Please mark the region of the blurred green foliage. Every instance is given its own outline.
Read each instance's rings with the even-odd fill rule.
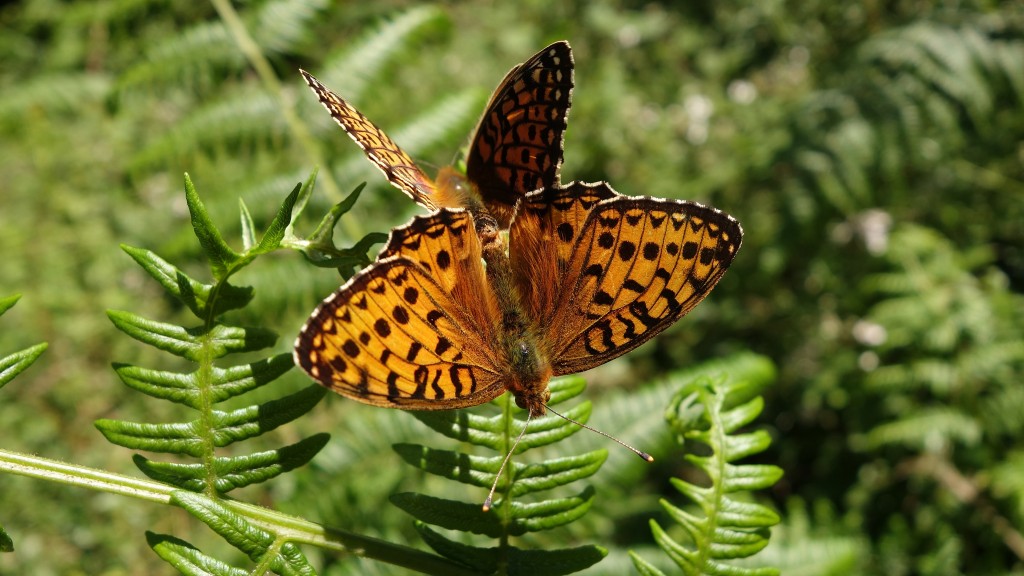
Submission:
[[[472,129],[489,92],[509,68],[553,40],[568,39],[576,52],[576,83],[562,180],[609,180],[619,192],[700,200],[734,214],[746,228],[745,244],[726,279],[692,315],[652,343],[588,375],[595,425],[614,434],[631,424],[627,390],[700,360],[751,349],[775,360],[780,378],[760,419],[776,439],[758,460],[786,470],[770,497],[785,519],[760,560],[789,574],[1024,574],[1024,454],[1024,46],[1024,4],[1019,1],[753,2],[540,1],[439,3],[260,0],[238,4],[242,26],[256,44],[247,47],[212,4],[142,0],[27,0],[0,7],[0,248],[0,294],[23,293],[21,303],[4,316],[0,352],[46,341],[50,349],[33,368],[4,388],[0,408],[4,447],[131,474],[130,453],[105,443],[91,422],[143,413],[153,422],[181,419],[175,409],[149,402],[119,385],[109,365],[116,360],[170,369],[165,360],[118,336],[103,310],[124,309],[172,323],[185,323],[189,312],[164,296],[117,247],[119,243],[149,248],[192,273],[205,270],[180,190],[181,173],[190,172],[216,223],[230,231],[240,196],[263,228],[284,196],[318,163],[323,167],[316,200],[326,209],[365,179],[370,186],[339,232],[343,246],[403,222],[417,209],[377,173],[320,108],[295,70],[301,65],[351,101],[425,164],[446,165]],[[332,398],[305,420],[266,441],[270,447],[327,429],[335,437],[311,465],[246,496],[349,529],[410,544],[418,540],[406,516],[384,503],[391,492],[428,491],[430,481],[398,465],[389,444],[414,440],[426,430],[406,415]],[[159,508],[6,476],[0,478],[0,518],[18,553],[0,555],[0,574],[149,574],[168,570],[144,545],[144,530],[167,532],[198,542],[211,533]],[[611,553],[588,574],[623,574],[630,568],[626,550],[651,546],[646,520],[659,515],[658,496],[671,493],[668,478],[686,474],[678,457],[647,468],[613,454],[596,479],[599,500],[585,519],[545,538],[599,543]],[[256,301],[232,321],[261,324],[282,334],[276,351],[285,352],[305,315],[338,285],[338,278],[293,256],[243,272],[241,280],[256,287]],[[345,557],[323,557],[324,574],[394,574],[397,569]]]

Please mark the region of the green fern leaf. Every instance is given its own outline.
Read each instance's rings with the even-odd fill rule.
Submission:
[[[19,293],[14,295],[0,298],[0,316],[1,316],[16,305],[16,303],[20,300],[21,296]]]
[[[607,550],[597,546],[586,546],[557,550],[525,550],[514,547],[496,548],[479,548],[452,541],[433,530],[424,522],[415,522],[415,527],[424,541],[433,549],[445,557],[458,559],[465,564],[474,568],[482,574],[495,574],[500,568],[507,575],[540,576],[559,576],[584,570],[601,561],[607,554]]]
[[[219,358],[231,353],[248,352],[263,349],[273,345],[277,339],[277,335],[268,330],[260,328],[248,328],[217,325],[206,331],[199,329],[189,329],[174,325],[149,320],[128,312],[109,310],[107,315],[118,329],[139,341],[194,362],[199,362],[206,354],[211,358]]]
[[[197,433],[196,428],[201,422],[197,420],[187,423],[161,424],[149,424],[117,420],[99,419],[94,424],[109,442],[125,447],[150,451],[181,454],[196,457],[203,456],[207,448],[203,437]]]
[[[9,355],[0,359],[0,388],[1,388],[34,363],[38,358],[48,347],[48,343],[40,343],[15,353]]]
[[[148,250],[122,245],[121,248],[130,256],[173,297],[188,307],[193,314],[200,318],[214,317],[231,310],[243,308],[252,300],[253,290],[249,287],[238,287],[226,283],[220,284],[212,308],[210,308],[213,285],[200,283],[189,277],[180,270]]]
[[[0,359],[0,388],[1,388],[34,363],[47,348],[49,344],[41,343],[9,355]],[[0,298],[0,317],[14,306],[22,296],[16,295]]]
[[[252,572],[234,567],[210,557],[204,554],[189,543],[169,535],[146,532],[147,542],[156,554],[174,567],[180,572],[188,576],[207,576],[214,574],[221,576],[248,576]]]
[[[425,33],[444,24],[447,20],[444,12],[437,7],[426,5],[407,10],[348,45],[344,53],[329,58],[317,75],[327,86],[345,84],[345,97],[357,103],[368,88],[379,85],[381,80],[386,80],[385,74],[389,63],[397,59]]]
[[[637,571],[643,576],[665,576],[664,572],[663,572],[634,551],[630,551],[629,555]]]
[[[286,198],[280,207],[277,213],[265,232],[258,245],[246,252],[250,257],[271,252],[280,247],[293,220],[293,212],[300,194],[306,186],[298,184]],[[251,215],[248,219],[251,228]]]
[[[253,525],[241,516],[229,510],[216,500],[202,495],[187,491],[177,491],[172,494],[171,499],[173,503],[183,508],[207,525],[231,544],[244,552],[254,561],[280,574],[314,575],[315,571],[305,558],[292,543],[281,544],[279,550],[273,546],[277,543],[274,535]]]
[[[186,201],[190,213],[193,229],[210,263],[214,277],[218,280],[223,280],[228,276],[230,267],[242,257],[229,247],[210,218],[189,176],[186,173],[185,180]]]
[[[316,434],[287,447],[243,456],[216,458],[213,463],[213,471],[216,476],[214,487],[218,493],[226,493],[236,488],[267,481],[283,473],[306,464],[324,447],[330,438],[329,434]],[[206,465],[159,462],[152,461],[136,454],[133,459],[137,467],[150,478],[195,492],[200,492],[206,487],[209,470]]]
[[[249,364],[225,368],[214,367],[210,372],[208,380],[209,388],[204,391],[200,389],[198,374],[194,372],[189,374],[148,369],[126,364],[116,363],[113,366],[120,379],[129,387],[148,395],[186,405],[195,409],[200,409],[204,402],[218,403],[235,396],[243,394],[278,378],[293,368],[293,362],[290,354],[282,354]]]
[[[350,276],[355,266],[367,266],[370,262],[367,252],[371,246],[387,241],[387,235],[380,233],[370,233],[349,249],[338,249],[333,241],[335,228],[341,216],[349,212],[365,187],[364,183],[358,186],[344,199],[333,206],[325,215],[312,234],[304,241],[293,241],[294,246],[300,250],[309,262],[321,267],[337,268],[344,277]]]
[[[736,465],[734,461],[762,452],[769,447],[770,438],[764,431],[742,434],[734,433],[753,421],[764,407],[756,386],[721,377],[716,385],[706,378],[695,380],[680,388],[666,411],[666,419],[682,442],[696,442],[710,449],[708,455],[687,454],[686,460],[703,470],[710,480],[710,486],[700,486],[678,479],[672,479],[673,486],[696,506],[700,514],[677,507],[665,500],[660,503],[670,517],[681,526],[690,541],[689,545],[677,542],[655,520],[651,520],[651,529],[655,540],[673,562],[687,574],[719,574],[761,576],[779,574],[777,569],[739,567],[723,561],[753,556],[768,544],[768,528],[780,522],[778,514],[763,505],[737,500],[734,494],[771,487],[783,474],[778,467],[767,465]],[[658,569],[635,554],[630,554],[635,566],[642,574],[661,574]]]

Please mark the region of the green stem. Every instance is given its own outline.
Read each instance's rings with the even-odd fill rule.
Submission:
[[[429,574],[460,576],[471,576],[477,573],[461,565],[425,552],[373,538],[325,526],[300,518],[251,504],[228,499],[220,499],[221,503],[250,522],[274,534],[285,541],[312,545],[323,549],[348,553],[385,562]],[[153,481],[126,476],[92,468],[4,450],[0,450],[0,471],[134,498],[161,504],[171,504],[171,494],[178,488]]]
[[[502,505],[500,509],[503,530],[499,539],[498,547],[499,551],[498,574],[504,576],[508,571],[508,551],[510,543],[508,532],[508,527],[511,521],[511,490],[513,478],[513,456],[509,456],[509,462],[504,472],[505,476],[505,486],[501,492]],[[502,407],[504,426],[504,449],[506,453],[510,451],[516,435],[511,428],[514,421],[513,412],[513,396],[510,392],[503,395],[503,403]]]
[[[280,83],[273,68],[264,55],[260,47],[250,34],[229,0],[210,0],[239,49],[256,72],[270,95],[276,99],[286,124],[291,134],[317,166],[327,166],[316,140],[296,114],[294,102],[286,99]],[[336,202],[341,201],[343,195],[330,170],[321,170],[318,180],[323,186],[328,196]],[[350,238],[360,238],[365,234],[357,219],[344,219],[342,224]]]
[[[94,490],[131,497],[152,502],[169,504],[171,494],[176,488],[151,481],[134,478],[87,467],[69,464],[41,457],[0,450],[0,471],[59,483],[72,486],[89,488]]]

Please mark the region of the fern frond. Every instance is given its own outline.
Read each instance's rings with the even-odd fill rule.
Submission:
[[[220,144],[271,137],[283,133],[284,125],[278,116],[279,104],[269,96],[249,88],[239,94],[228,96],[223,101],[203,106],[175,125],[175,127],[150,143],[138,152],[130,161],[130,170],[137,171],[165,162],[169,158],[181,158],[206,148],[211,148]]]
[[[416,527],[424,541],[439,554],[487,573],[498,571],[509,574],[564,574],[583,569],[600,560],[607,552],[596,546],[557,550],[522,550],[510,544],[510,537],[548,530],[574,522],[590,509],[594,496],[593,487],[587,487],[570,496],[538,498],[541,492],[565,486],[594,474],[608,456],[605,450],[596,451],[532,463],[510,460],[501,476],[497,478],[496,499],[492,510],[486,512],[481,506],[482,499],[468,502],[413,493],[400,493],[392,496],[391,502],[417,519]],[[483,490],[490,486],[523,424],[513,416],[524,412],[514,406],[509,393],[491,403],[501,408],[501,413],[491,417],[463,411],[415,412],[414,416],[429,427],[450,438],[494,452],[494,456],[477,456],[464,451],[438,450],[415,444],[398,444],[393,448],[406,462],[426,472]],[[578,432],[580,427],[553,415],[530,420],[512,456],[559,441]],[[550,384],[552,395],[548,405],[555,406],[582,393],[586,382],[578,376],[554,379]],[[432,529],[427,525],[488,536],[499,541],[496,547],[485,548],[455,541]],[[592,412],[590,402],[585,402],[563,412],[566,417],[585,423]]]
[[[964,413],[960,409],[942,406],[935,407],[919,407],[909,415],[896,420],[878,425],[862,437],[854,437],[853,445],[862,449],[874,450],[893,445],[903,446],[918,451],[946,451],[953,443],[971,447],[977,446],[982,436],[981,424],[972,416]]]
[[[234,44],[223,24],[219,22],[203,22],[179,34],[147,47],[144,59],[127,70],[120,76],[119,87],[122,91],[136,89],[140,87],[151,87],[183,80],[191,83],[208,76],[218,67],[238,69],[245,63],[244,57]]]
[[[871,552],[866,538],[856,536],[841,528],[842,523],[828,501],[819,501],[812,507],[793,497],[787,504],[783,522],[772,529],[772,542],[756,557],[762,565],[778,566],[785,576],[843,576],[868,573],[863,568]]]
[[[717,379],[726,374],[738,383],[745,382],[752,395],[776,380],[775,365],[766,357],[747,352],[743,352],[704,362],[682,370],[675,371],[636,390],[613,390],[603,395],[594,408],[592,421],[599,429],[609,431],[628,444],[641,448],[659,461],[671,456],[677,448],[675,435],[665,427],[663,420],[651,416],[663,412],[678,390],[704,378]],[[625,498],[633,492],[632,488],[647,474],[646,466],[626,450],[613,450],[608,457],[608,463],[600,475],[594,477],[593,482],[601,493],[611,491],[616,493],[616,498]],[[597,446],[605,445],[606,441],[593,434],[579,434],[566,439],[560,445],[565,451],[574,452],[593,450]]]
[[[754,576],[779,574],[777,569],[740,567],[723,561],[752,556],[768,544],[767,528],[780,522],[779,516],[765,506],[736,499],[737,495],[746,491],[768,488],[782,476],[782,470],[771,465],[736,465],[734,461],[764,451],[770,443],[770,437],[763,430],[737,435],[737,430],[752,422],[763,409],[763,399],[759,396],[748,399],[756,391],[747,384],[722,377],[716,384],[709,379],[695,381],[679,390],[666,411],[666,418],[681,442],[696,442],[707,448],[709,455],[687,454],[686,460],[701,469],[709,479],[709,486],[699,486],[677,478],[672,479],[672,485],[699,509],[699,514],[674,506],[665,499],[661,502],[668,515],[681,525],[689,540],[687,544],[679,543],[665,531],[657,521],[651,520],[652,531],[658,544],[685,574],[744,574]],[[643,574],[656,575],[662,572],[635,554],[631,554],[638,570]]]
[[[54,73],[33,77],[12,85],[6,86],[0,98],[0,119],[14,119],[24,115],[31,109],[40,108],[50,111],[63,112],[74,112],[85,103],[99,103],[108,95],[112,85],[112,78],[92,71],[91,73]]]
[[[200,320],[197,326],[186,327],[150,320],[129,312],[109,311],[108,315],[117,328],[134,339],[193,363],[193,372],[181,373],[116,363],[115,371],[128,387],[158,399],[175,402],[197,412],[196,418],[186,422],[160,424],[103,419],[95,424],[109,441],[125,447],[198,459],[196,463],[154,461],[137,454],[134,459],[139,469],[149,477],[182,489],[171,498],[249,555],[262,569],[286,573],[313,573],[305,559],[283,534],[272,534],[250,525],[248,520],[218,504],[217,497],[240,487],[263,482],[305,464],[327,443],[328,434],[313,435],[289,446],[247,455],[219,456],[216,449],[264,434],[309,412],[327,392],[315,384],[285,397],[227,411],[217,410],[215,406],[274,382],[293,367],[288,353],[229,367],[216,366],[214,362],[234,354],[256,352],[274,344],[277,336],[263,328],[226,325],[221,319],[225,312],[242,308],[252,300],[252,288],[231,286],[228,279],[259,256],[286,245],[310,244],[293,236],[294,207],[303,207],[312,187],[312,178],[289,195],[261,238],[257,238],[243,207],[243,220],[248,220],[244,251],[236,252],[226,242],[210,218],[190,180],[186,177],[186,197],[195,233],[210,263],[215,282],[207,284],[194,279],[150,251],[126,246],[125,251],[176,300],[183,304]],[[214,568],[227,575],[236,571],[204,555],[171,537],[151,536],[151,545],[159,554],[185,573],[199,573]]]
[[[247,28],[253,31],[255,39],[262,49],[273,54],[281,54],[294,51],[297,46],[308,38],[311,25],[321,12],[329,6],[328,0],[275,0],[261,5]]]
[[[872,36],[856,53],[856,69],[844,90],[829,90],[811,95],[795,118],[799,147],[791,153],[804,176],[814,183],[810,186],[841,214],[851,215],[878,205],[892,205],[877,197],[878,190],[897,191],[905,187],[906,170],[913,167],[928,171],[946,159],[957,155],[966,141],[964,125],[985,136],[997,129],[999,102],[1014,101],[1018,107],[1024,99],[1024,71],[1018,66],[1023,53],[1021,44],[1011,35],[1004,36],[979,20],[954,26],[933,22],[920,22]],[[889,179],[888,185],[879,185],[878,178]]]
[[[251,300],[252,290],[229,285],[226,279],[258,254],[279,247],[299,189],[293,192],[263,239],[267,241],[239,255],[229,248],[212,225],[191,183],[186,181],[186,195],[197,234],[219,282],[203,285],[149,251],[128,247],[124,248],[170,295],[188,307],[202,321],[199,326],[188,328],[150,320],[127,312],[111,311],[107,313],[116,327],[136,340],[195,363],[195,371],[185,374],[155,370],[123,364],[115,364],[115,370],[127,386],[156,398],[180,403],[200,413],[194,421],[170,424],[153,424],[116,420],[100,420],[95,424],[110,441],[125,447],[191,456],[202,459],[203,464],[159,463],[142,458],[135,460],[144,474],[199,492],[221,493],[238,486],[263,481],[285,470],[304,464],[315,453],[307,448],[324,445],[325,438],[315,437],[272,453],[230,458],[215,457],[214,449],[258,435],[290,421],[311,409],[325,394],[315,385],[279,401],[224,412],[211,409],[215,405],[270,383],[292,368],[287,354],[231,368],[214,367],[213,361],[231,354],[256,351],[274,344],[277,336],[265,329],[228,326],[216,320],[224,312],[245,306]]]
[[[183,85],[186,89],[202,83],[217,69],[241,70],[248,62],[223,23],[219,21],[201,22],[175,36],[168,37],[148,46],[143,59],[126,71],[120,78],[119,87],[123,92],[166,85]],[[261,49],[273,54],[293,51],[305,38],[313,21],[326,4],[323,0],[277,0],[250,4],[248,10],[240,15],[247,29],[252,30]]]
[[[344,98],[356,103],[362,100],[367,89],[383,82],[390,64],[399,58],[426,34],[448,21],[443,11],[436,7],[424,5],[412,8],[396,16],[348,45],[343,52],[329,56],[315,75],[328,86],[343,86]]]

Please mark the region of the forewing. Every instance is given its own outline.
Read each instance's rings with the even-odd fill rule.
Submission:
[[[393,230],[385,247],[378,256],[378,260],[403,257],[419,265],[451,301],[450,314],[460,317],[460,323],[486,339],[494,339],[499,315],[497,301],[488,283],[482,263],[481,242],[475,231],[474,219],[469,211],[464,209],[441,209],[429,215],[414,217],[409,224]]]
[[[563,155],[563,137],[567,124],[573,86],[573,60],[568,42],[561,41],[552,44],[509,72],[493,94],[478,125],[471,143],[467,160],[467,176],[477,187],[486,206],[502,228],[507,228],[516,204],[525,194],[539,188],[557,186]]]
[[[299,334],[294,350],[295,362],[320,383],[345,396],[373,405],[422,410],[459,408],[484,403],[505,391],[501,375],[507,362],[495,348],[493,311],[483,307],[494,298],[487,293],[466,298],[475,283],[486,291],[483,268],[479,258],[479,242],[473,231],[471,217],[464,211],[443,210],[428,217],[417,217],[408,225],[395,230],[382,258],[358,274],[318,307]],[[453,255],[450,261],[436,255],[447,251]],[[476,259],[458,256],[476,252]],[[435,254],[425,261],[421,256]]]
[[[417,203],[430,210],[438,208],[435,201],[436,193],[433,181],[422,172],[405,152],[379,128],[352,106],[306,71],[300,70],[309,87],[314,91],[323,105],[335,120],[360,147],[371,161],[381,170],[393,185],[408,195]]]
[[[545,266],[559,270],[558,291],[551,303],[539,311],[538,323],[545,331],[555,375],[579,372],[606,362],[637,347],[665,329],[695,307],[718,282],[734,258],[742,240],[742,230],[738,222],[721,211],[692,202],[617,196],[593,204],[564,264],[560,259],[566,247],[549,250],[554,263]],[[578,196],[586,192],[587,188],[571,184],[566,190],[579,190]]]

